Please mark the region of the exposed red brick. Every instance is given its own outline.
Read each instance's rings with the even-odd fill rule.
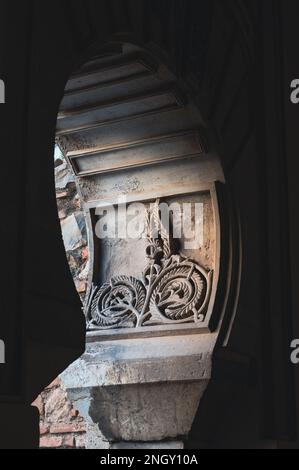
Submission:
[[[83,261],[86,261],[89,257],[89,252],[87,248],[84,248],[82,251],[82,252],[81,256]]]
[[[54,388],[51,392],[47,398],[45,405],[45,421],[51,425],[55,425],[59,423],[68,423],[70,417],[71,405],[67,398],[65,391],[61,388]]]
[[[67,198],[66,197],[68,196],[68,192],[66,191],[62,191],[64,192],[57,192],[56,195],[57,199]]]
[[[73,422],[75,423],[64,424],[60,424],[54,425],[50,427],[50,433],[53,434],[66,434],[80,432],[85,432],[86,429],[84,423],[77,423]]]
[[[43,436],[49,433],[49,427],[41,423],[40,426],[40,435]]]
[[[45,436],[41,437],[40,442],[40,447],[43,448],[58,448],[62,447],[63,443],[63,439],[60,437],[54,436],[48,435],[50,436]]]

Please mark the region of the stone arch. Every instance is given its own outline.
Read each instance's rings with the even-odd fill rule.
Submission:
[[[232,252],[229,247],[232,223],[221,163],[199,111],[193,99],[192,87],[184,84],[155,56],[156,47],[143,48],[116,35],[113,42],[83,62],[67,83],[57,122],[57,142],[74,172],[89,227],[89,244],[92,257],[89,294],[85,307],[87,322],[87,353],[63,374],[63,380],[71,398],[78,400],[77,394],[85,393],[86,382],[78,379],[95,367],[94,376],[101,374],[102,384],[89,383],[88,403],[80,409],[88,423],[87,446],[113,445],[117,441],[159,441],[188,435],[200,400],[211,377],[211,358],[217,342],[229,325],[226,308],[230,295],[234,296]],[[193,218],[191,224],[201,224],[206,243],[188,251],[184,235],[178,241],[180,248],[172,248],[171,234],[156,226],[158,241],[153,240],[150,229],[146,236],[131,240],[126,236],[117,236],[104,241],[96,236],[98,209],[105,210],[113,208],[112,214],[131,203],[141,203],[145,206],[144,218],[157,223],[157,200],[180,205],[182,212],[184,205],[202,205],[202,220],[198,222]],[[144,409],[130,408],[131,432],[107,413],[100,414],[100,396],[113,389],[118,396],[120,415],[128,413],[125,404],[130,383],[133,395],[142,389],[144,394]],[[177,393],[181,398],[168,413],[179,413],[177,429],[173,430],[162,407],[160,420],[151,427],[145,424],[149,418],[145,403],[152,392],[161,393],[165,401],[168,394]],[[89,364],[90,351],[105,350],[105,337],[115,354],[120,345],[124,351],[119,358],[106,357],[105,362]],[[173,365],[172,373],[166,372],[168,362],[174,360],[165,343],[165,337],[177,348],[177,365]],[[189,415],[183,405],[183,391],[186,387],[194,398]],[[150,370],[144,375],[140,368],[149,361],[162,372],[152,377]],[[190,341],[194,348],[193,352],[179,345]],[[133,363],[125,358],[134,351],[137,359]],[[118,373],[120,364],[130,369],[129,373]],[[160,356],[152,356],[151,350],[162,347]],[[182,368],[183,361],[191,361],[185,375]],[[201,370],[193,371],[192,354]],[[108,362],[112,368],[108,376]],[[117,407],[111,394],[111,403]]]

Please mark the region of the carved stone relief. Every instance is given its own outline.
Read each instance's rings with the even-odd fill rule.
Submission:
[[[161,221],[159,211],[159,201],[156,201],[152,209],[147,211],[147,244],[145,256],[149,261],[140,279],[130,276],[122,275],[113,277],[107,282],[100,286],[94,285],[91,291],[88,309],[88,316],[91,320],[88,325],[89,329],[132,328],[153,325],[188,323],[186,322],[200,323],[204,322],[207,305],[210,297],[213,271],[208,271],[198,264],[176,251],[170,233],[166,230]]]

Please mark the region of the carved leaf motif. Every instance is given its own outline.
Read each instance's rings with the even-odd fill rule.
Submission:
[[[183,256],[173,254],[170,236],[160,220],[159,201],[156,203],[146,216],[148,245],[146,252],[149,263],[143,274],[142,280],[127,276],[118,276],[113,278],[101,287],[95,287],[91,294],[89,306],[90,327],[105,329],[127,327],[134,328],[150,324],[184,323],[192,321],[199,323],[204,321],[211,288],[211,280],[212,272],[207,272],[202,267]]]
[[[184,322],[192,320],[201,307],[205,302],[207,290],[207,281],[196,265],[189,262],[180,265],[175,264],[163,271],[164,275],[160,276],[160,280],[153,292],[150,302],[150,310],[157,314],[158,312],[162,320],[176,322]]]
[[[141,281],[132,277],[122,276],[111,278],[110,282],[105,284],[95,292],[90,308],[92,320],[91,324],[104,328],[131,327],[135,326],[139,317],[146,298],[146,291]]]

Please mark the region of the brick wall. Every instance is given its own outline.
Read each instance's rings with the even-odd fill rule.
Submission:
[[[60,384],[59,379],[56,379],[53,383],[49,385],[41,395],[37,399],[33,405],[39,409],[40,415],[40,448],[49,449],[76,449],[84,448],[85,432],[85,423],[76,410],[72,406]]]

